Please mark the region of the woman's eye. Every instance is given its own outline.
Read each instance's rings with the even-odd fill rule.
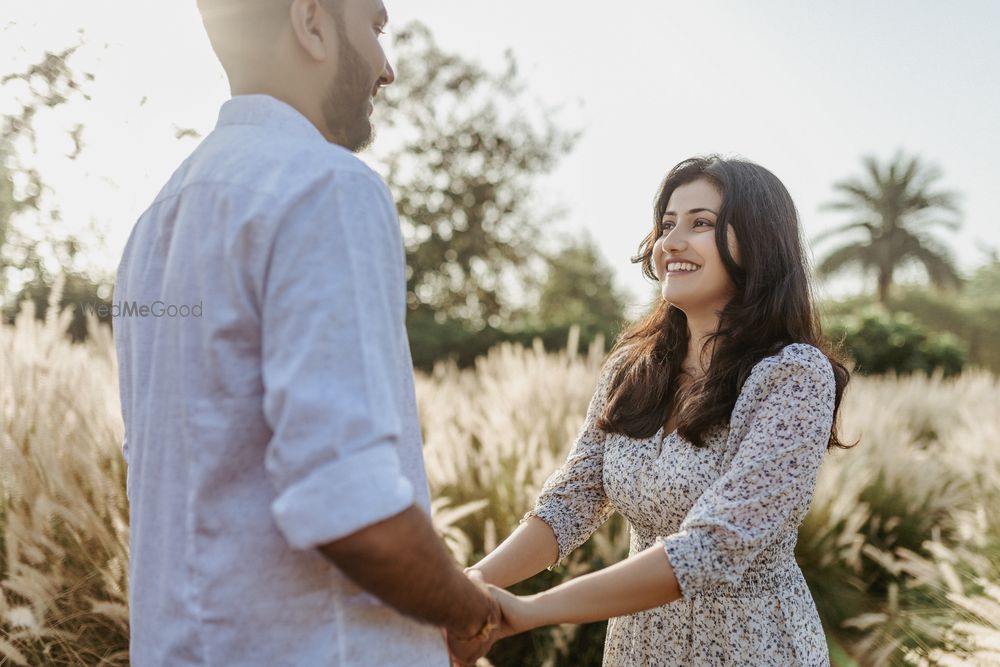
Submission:
[[[704,226],[711,226],[711,222],[707,220],[703,219],[697,219],[695,222],[694,226],[697,227],[699,226],[699,223],[704,223]]]

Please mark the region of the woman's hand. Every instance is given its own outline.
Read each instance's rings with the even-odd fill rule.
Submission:
[[[469,578],[484,594],[490,606],[487,616],[481,631],[475,636],[462,638],[454,636],[445,630],[444,634],[453,667],[471,667],[488,652],[494,643],[501,638],[502,618],[502,611],[497,600],[493,597],[489,587],[483,581],[481,572],[467,569],[466,573]]]
[[[492,628],[489,638],[481,643],[460,640],[445,633],[453,666],[460,667],[471,665],[491,648],[495,641],[547,624],[541,614],[537,596],[519,597],[495,586],[485,583],[482,572],[475,568],[466,568],[465,573],[476,584],[485,588],[498,606],[498,624]]]
[[[491,594],[501,607],[502,613],[501,626],[498,633],[498,638],[504,638],[527,631],[545,624],[544,620],[540,618],[535,596],[528,596],[520,597],[491,585],[489,589]]]

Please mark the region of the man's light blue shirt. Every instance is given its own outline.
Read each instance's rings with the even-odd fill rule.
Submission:
[[[414,503],[430,511],[406,330],[404,256],[395,208],[383,181],[350,152],[328,142],[304,115],[285,103],[267,95],[235,96],[221,107],[217,126],[181,165],[135,225],[118,268],[113,303],[131,517],[130,595],[131,657],[134,667],[170,666],[446,667],[449,660],[439,631],[398,614],[353,584],[314,548],[399,513]]]

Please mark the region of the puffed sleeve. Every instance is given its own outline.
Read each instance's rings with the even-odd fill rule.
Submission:
[[[702,494],[675,533],[660,539],[677,577],[682,595],[687,598],[720,583],[738,584],[749,565],[786,522],[800,523],[811,502],[819,470],[827,448],[833,420],[835,383],[832,367],[824,354],[812,346],[795,344],[760,362],[745,384],[740,397],[748,399],[743,419],[745,427],[729,469]]]
[[[584,423],[566,460],[546,481],[534,508],[526,514],[522,521],[532,516],[538,517],[550,526],[555,534],[559,550],[558,560],[549,570],[587,540],[607,519],[614,510],[606,495],[603,480],[603,467],[605,432],[597,427],[597,422],[605,407],[611,378],[617,365],[612,358],[605,365],[589,405]]]
[[[402,273],[402,246],[394,209],[382,183],[366,173],[340,171],[320,179],[284,217],[271,246],[262,306],[262,366],[264,386],[263,412],[273,431],[265,456],[265,469],[277,492],[271,508],[275,522],[292,548],[309,548],[338,539],[405,510],[414,502],[414,488],[403,473],[397,449],[403,420],[394,390],[412,370],[402,353],[405,341],[405,288]]]

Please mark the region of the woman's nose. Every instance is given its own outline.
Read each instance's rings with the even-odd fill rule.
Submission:
[[[667,234],[663,239],[662,247],[665,252],[672,253],[682,251],[687,246],[687,242],[683,235],[674,230]]]

